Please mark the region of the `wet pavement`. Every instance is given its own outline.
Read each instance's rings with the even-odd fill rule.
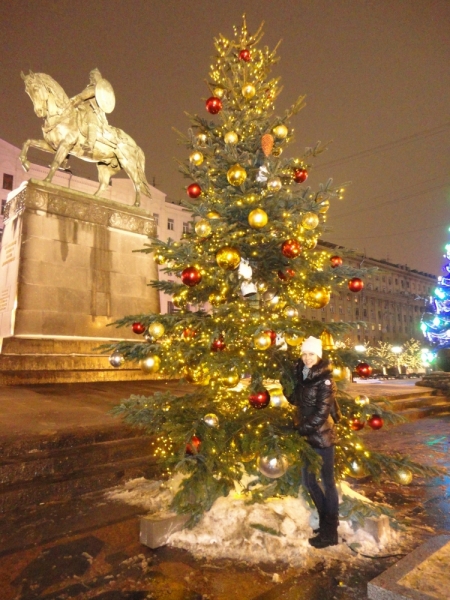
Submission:
[[[187,552],[169,547],[153,550],[139,543],[139,508],[106,500],[103,492],[97,492],[70,499],[37,504],[26,509],[19,506],[5,517],[0,524],[0,600],[78,600],[94,598],[104,600],[230,600],[364,600],[367,596],[367,583],[421,543],[432,536],[450,531],[450,475],[428,481],[415,478],[409,487],[392,484],[380,486],[369,481],[354,481],[352,487],[372,499],[390,504],[401,521],[407,525],[401,547],[383,557],[367,558],[348,551],[345,559],[332,548],[320,551],[312,550],[315,559],[301,568],[273,562],[269,555],[265,564],[253,565],[227,560],[196,560]],[[371,448],[382,451],[401,452],[423,463],[449,468],[450,415],[416,421],[370,433],[364,439]],[[93,426],[110,419],[109,415],[101,417],[102,410],[116,401],[101,388],[95,388],[96,404],[91,410]],[[57,428],[59,419],[47,412],[45,417]],[[53,389],[53,402],[64,394]],[[21,397],[34,397],[30,391],[22,390]],[[81,387],[77,392],[80,404],[84,402]],[[69,417],[76,420],[73,405]],[[36,404],[35,415],[42,411]],[[127,396],[119,389],[119,398]]]

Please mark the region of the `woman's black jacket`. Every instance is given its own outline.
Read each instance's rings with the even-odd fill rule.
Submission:
[[[321,360],[310,369],[307,378],[303,379],[302,373],[304,365],[303,361],[299,360],[295,367],[296,381],[293,393],[288,399],[291,404],[297,406],[297,427],[300,435],[305,436],[308,443],[314,448],[326,448],[335,444],[337,440],[334,422],[338,422],[341,416],[340,410],[336,400],[336,385],[332,378],[332,372],[328,361]]]

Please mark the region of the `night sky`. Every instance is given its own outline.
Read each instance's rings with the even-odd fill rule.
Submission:
[[[234,24],[240,26],[244,11],[251,33],[265,20],[264,44],[273,47],[281,38],[280,59],[272,74],[280,77],[284,89],[277,101],[276,112],[281,115],[300,94],[306,94],[306,107],[293,120],[297,141],[285,150],[285,156],[300,156],[308,145],[332,140],[328,151],[316,160],[308,182],[314,187],[331,176],[335,183],[351,182],[342,201],[335,200],[328,214],[330,231],[324,239],[419,270],[440,274],[444,242],[450,241],[450,154],[449,150],[450,118],[450,0],[228,0],[221,2],[206,0],[70,0],[2,0],[0,7],[1,26],[0,93],[0,137],[19,147],[28,137],[41,138],[41,122],[35,115],[20,76],[20,70],[49,73],[71,97],[87,86],[89,71],[96,66],[115,89],[116,106],[108,121],[132,136],[145,152],[147,179],[173,199],[185,197],[184,187],[190,182],[178,174],[176,161],[187,158],[186,148],[178,145],[174,127],[186,133],[189,123],[184,111],[208,117],[203,100],[210,95],[205,83],[214,51],[213,38],[220,33],[231,38]],[[96,168],[73,158],[71,164],[73,173],[96,178]],[[47,161],[47,155],[32,150],[30,159],[37,162]]]

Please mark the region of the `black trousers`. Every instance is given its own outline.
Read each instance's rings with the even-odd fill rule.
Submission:
[[[315,474],[309,470],[309,463],[305,464],[302,470],[302,475],[303,483],[308,491],[319,513],[323,515],[333,515],[337,516],[339,512],[339,500],[334,475],[334,465],[335,447],[331,446],[327,448],[313,448],[314,451],[321,456],[323,461],[320,475],[321,485],[318,482]]]

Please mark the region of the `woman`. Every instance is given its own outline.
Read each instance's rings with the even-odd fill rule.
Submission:
[[[322,487],[318,482],[316,476],[310,469],[307,462],[303,468],[302,475],[304,484],[310,494],[319,514],[319,524],[318,535],[309,539],[309,543],[318,549],[338,544],[339,502],[334,476],[334,461],[336,438],[335,424],[341,416],[336,399],[336,387],[328,361],[322,360],[322,341],[311,336],[304,341],[301,348],[301,358],[296,365],[296,382],[293,394],[289,399],[290,403],[297,406],[298,418],[298,431],[322,459],[321,478]]]

